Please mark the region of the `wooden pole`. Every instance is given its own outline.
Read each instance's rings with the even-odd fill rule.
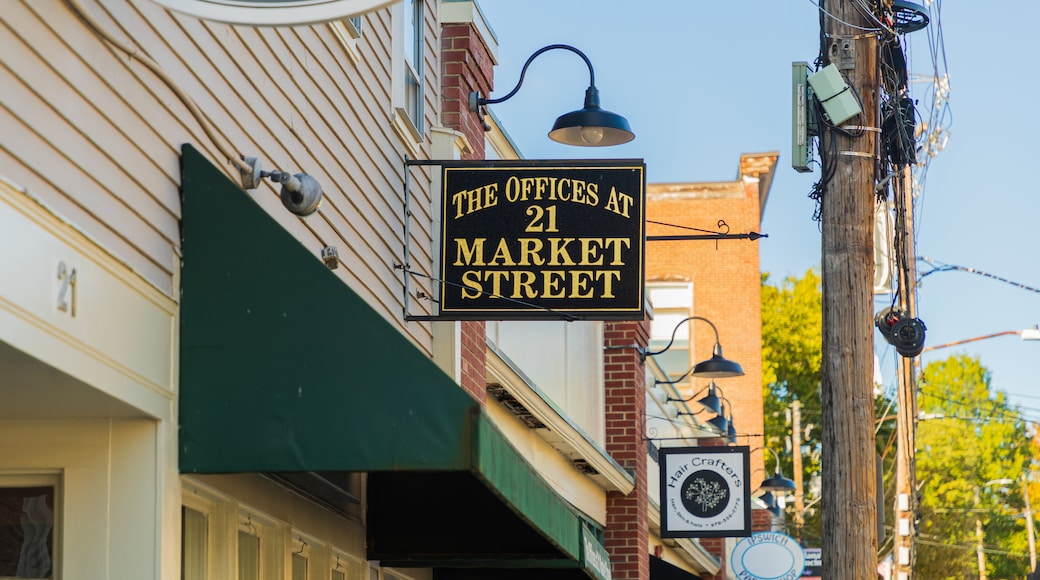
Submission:
[[[795,486],[794,508],[796,532],[796,538],[800,543],[802,540],[805,512],[804,495],[803,468],[801,450],[802,446],[801,437],[801,422],[800,401],[796,400],[791,403],[792,411],[792,443],[793,475]]]
[[[917,512],[916,489],[915,450],[917,410],[915,366],[913,358],[899,357],[898,362],[899,371],[897,397],[898,405],[897,426],[896,491],[894,511],[895,523],[894,548],[895,580],[909,580],[912,576],[916,530],[914,524]],[[898,307],[911,318],[916,318],[916,255],[913,233],[913,205],[910,167],[902,167],[900,176],[894,181],[895,237],[899,296]]]
[[[821,200],[823,353],[822,378],[822,470],[823,578],[868,579],[877,577],[877,508],[876,495],[873,378],[873,269],[874,171],[877,164],[878,106],[878,45],[872,24],[863,12],[863,5],[852,0],[826,2],[824,22],[826,60],[838,67],[860,99],[863,112],[845,123],[861,128],[841,132],[829,127],[822,131],[820,156],[827,159],[823,177],[826,187]]]

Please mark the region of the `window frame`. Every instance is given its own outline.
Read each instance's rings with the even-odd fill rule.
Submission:
[[[421,145],[425,138],[425,79],[426,0],[408,0],[394,4],[393,15],[394,26],[393,53],[393,92],[391,117],[393,127],[413,157],[419,155]],[[409,86],[415,86],[415,102],[409,102]],[[410,22],[414,22],[413,34],[408,34]],[[413,2],[411,11],[407,10],[409,2]],[[414,80],[414,84],[410,85],[410,77]],[[410,106],[414,106],[414,110],[409,110]]]
[[[330,22],[329,25],[335,34],[340,43],[355,63],[361,62],[361,55],[358,41],[360,40],[363,34],[364,26],[364,22],[361,15],[351,17]]]
[[[51,573],[48,577],[26,580],[54,580],[62,578],[62,542],[63,530],[64,494],[63,475],[61,471],[35,470],[31,471],[0,471],[0,488],[10,489],[19,488],[49,487],[53,489],[54,500],[52,518],[51,541]]]

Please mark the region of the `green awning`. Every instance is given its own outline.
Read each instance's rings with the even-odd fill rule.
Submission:
[[[191,146],[182,147],[182,253],[180,331],[180,468],[183,473],[246,473],[331,471],[368,472],[369,558],[404,566],[472,565],[490,562],[496,566],[582,567],[582,522],[568,503],[558,496],[495,428],[480,405],[326,267],[313,251],[303,246],[236,185]]]

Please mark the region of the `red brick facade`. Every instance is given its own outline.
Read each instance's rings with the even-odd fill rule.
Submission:
[[[740,240],[698,241],[647,241],[646,282],[691,282],[693,287],[693,314],[709,319],[717,329],[725,357],[742,364],[745,376],[716,380],[718,387],[727,400],[726,413],[731,413],[738,433],[737,445],[748,446],[753,450],[751,461],[752,491],[766,478],[762,453],[763,413],[761,326],[761,279],[759,259],[759,241]],[[729,233],[760,232],[765,200],[777,158],[776,152],[742,156],[738,179],[732,182],[706,183],[648,184],[647,215],[647,235],[678,235],[684,231],[653,223],[658,222],[715,231],[720,220],[725,220]],[[716,335],[704,322],[693,321],[690,328],[694,361],[705,360],[712,354]],[[724,538],[701,538],[699,542],[723,564],[714,579],[724,579],[727,567]],[[752,510],[752,531],[769,531],[772,526],[772,516],[767,510]],[[702,445],[725,445],[722,439],[704,439]],[[707,385],[707,380],[694,380],[694,389],[701,390]]]
[[[493,87],[493,57],[476,29],[470,23],[444,24],[442,31],[442,74],[441,79],[442,101],[442,124],[464,134],[472,149],[467,159],[485,159],[484,131],[481,117],[469,111],[468,101],[470,92],[475,91],[486,97],[490,94]]]
[[[717,384],[730,404],[738,436],[737,444],[758,448],[762,447],[763,420],[761,322],[761,280],[758,245],[767,241],[732,240],[708,241],[647,241],[646,283],[673,281],[693,282],[693,314],[709,319],[716,326],[726,358],[741,363],[745,376],[717,380]],[[761,232],[763,205],[777,157],[775,153],[742,156],[738,181],[716,183],[648,184],[647,215],[647,235],[676,235],[684,231],[652,223],[657,222],[714,230],[720,219],[725,221],[730,233]],[[690,327],[693,344],[693,358],[699,361],[710,357],[715,339],[711,327],[695,320]],[[766,476],[762,451],[754,451],[751,462],[753,490]],[[702,389],[708,381],[695,380],[695,388]]]
[[[636,488],[627,495],[610,491],[607,496],[607,518],[604,546],[611,556],[613,580],[649,580],[647,466],[647,448],[644,436],[645,424],[645,372],[639,352],[633,345],[645,348],[649,338],[649,321],[637,322],[607,322],[604,327],[605,357],[605,399],[606,451],[623,467],[631,471],[636,481]]]
[[[483,95],[489,95],[493,85],[493,59],[487,46],[476,29],[470,23],[446,23],[442,28],[441,47],[442,67],[441,84],[442,104],[442,124],[463,134],[470,145],[470,150],[464,155],[464,159],[485,159],[485,138],[480,116],[468,110],[468,96],[471,91],[478,91]],[[486,327],[483,321],[465,321],[460,323],[461,347],[461,370],[460,383],[463,388],[482,404],[486,404]]]

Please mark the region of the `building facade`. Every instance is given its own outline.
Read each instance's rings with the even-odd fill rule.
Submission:
[[[486,29],[473,3],[397,2],[331,22],[292,26],[231,24],[175,12],[152,0],[76,0],[68,2],[11,2],[0,17],[3,130],[0,139],[0,228],[5,242],[0,266],[0,487],[3,506],[1,575],[30,578],[452,578],[483,570],[546,569],[559,576],[610,576],[601,538],[607,490],[628,490],[634,481],[559,407],[543,404],[557,428],[551,441],[532,433],[496,399],[487,405],[488,375],[512,388],[533,392],[503,353],[488,346],[483,324],[413,322],[407,316],[429,314],[435,228],[436,173],[407,160],[464,158],[485,143],[468,139],[464,123],[442,112],[446,60],[441,23]],[[581,421],[587,431],[602,433],[602,400]],[[600,330],[594,325],[565,340],[587,346]],[[315,182],[323,192],[319,208],[312,206]]]
[[[651,393],[654,401],[684,399],[690,402],[657,404],[663,415],[655,424],[648,423],[648,437],[653,441],[656,433],[662,447],[693,445],[739,445],[751,448],[751,490],[757,490],[768,474],[764,467],[760,272],[758,244],[764,242],[745,239],[655,240],[654,237],[715,232],[726,234],[759,233],[778,157],[778,153],[742,154],[736,180],[717,182],[652,183],[647,186],[647,292],[654,304],[654,319],[650,339],[651,348],[672,344],[667,353],[658,356],[657,393]],[[716,341],[723,347],[725,357],[742,365],[744,376],[715,379],[694,378],[685,374],[696,363],[711,357]],[[703,538],[699,544],[717,559],[721,568],[704,577],[725,578],[734,538]],[[713,391],[721,401],[722,416],[734,427],[725,434],[706,424],[717,415],[696,402]],[[774,517],[758,501],[752,513],[752,531],[770,531],[774,526]],[[688,426],[677,425],[679,414],[693,414]]]
[[[158,0],[10,1],[0,13],[0,399],[0,577],[118,579],[463,580],[473,578],[650,579],[656,557],[688,575],[717,573],[720,563],[698,542],[656,544],[645,437],[646,369],[638,354],[651,337],[650,323],[429,321],[435,287],[440,175],[431,160],[517,158],[517,151],[492,114],[485,124],[466,107],[469,91],[492,92],[495,34],[472,1],[367,2],[366,11],[318,23],[287,26],[230,23],[174,11]]]

